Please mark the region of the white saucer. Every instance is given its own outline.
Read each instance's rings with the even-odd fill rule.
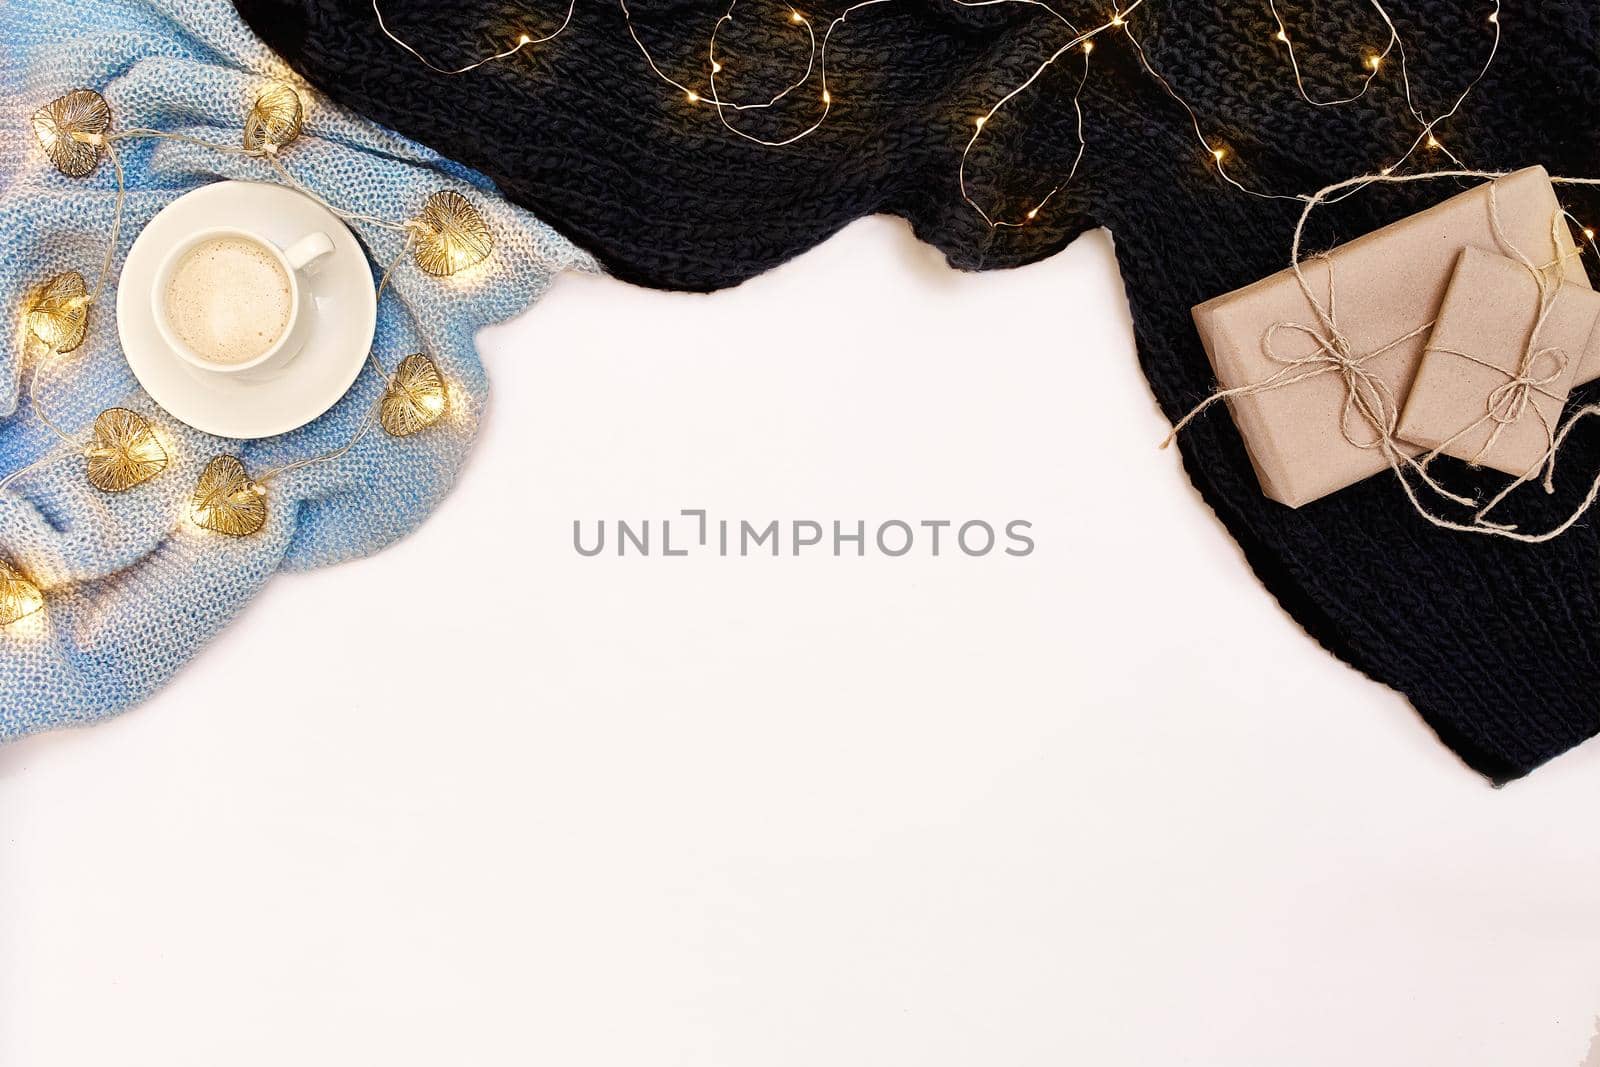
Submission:
[[[373,277],[364,250],[344,224],[319,203],[285,186],[224,180],[201,188],[177,199],[152,218],[130,248],[121,272],[117,297],[118,327],[125,356],[136,378],[156,403],[177,419],[202,432],[238,440],[274,436],[298,428],[331,408],[348,390],[360,372],[375,335],[376,305]],[[334,252],[304,277],[312,325],[305,346],[289,363],[259,379],[207,373],[184,362],[165,344],[155,324],[150,289],[165,252],[194,231],[219,226],[244,226],[286,246],[311,231],[322,230],[334,243]]]

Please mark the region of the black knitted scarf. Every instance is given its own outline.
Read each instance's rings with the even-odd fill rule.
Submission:
[[[957,163],[977,117],[1072,33],[1033,5],[960,6],[947,0],[895,0],[854,14],[836,33],[829,62],[833,114],[815,134],[783,149],[762,146],[726,132],[705,102],[695,104],[650,74],[613,0],[579,0],[570,28],[550,43],[458,78],[433,74],[379,33],[369,0],[236,0],[247,21],[298,71],[334,99],[491,175],[507,193],[593,252],[619,277],[654,287],[707,290],[734,284],[809,248],[863,213],[897,213],[964,270],[1012,266],[1052,254],[1089,226],[1111,229],[1131,304],[1142,365],[1161,408],[1174,419],[1209,393],[1214,381],[1187,311],[1194,304],[1285,267],[1297,203],[1250,198],[1219,181],[1185,111],[1138,66],[1130,41],[1108,34],[1097,44],[1082,101],[1087,150],[1077,177],[1028,227],[992,230],[958,195]],[[1518,777],[1600,730],[1600,539],[1591,523],[1541,547],[1437,531],[1414,515],[1391,478],[1378,477],[1296,511],[1263,499],[1234,426],[1222,410],[1200,421],[1181,443],[1188,473],[1280,603],[1331,652],[1401,692],[1467,764],[1498,782]],[[1417,134],[1390,68],[1365,99],[1342,107],[1314,109],[1298,97],[1265,0],[1146,0],[1132,21],[1151,62],[1195,108],[1205,132],[1243,181],[1284,193],[1304,193],[1386,163]],[[1540,162],[1559,175],[1598,174],[1593,112],[1600,95],[1600,16],[1588,0],[1508,4],[1500,59],[1439,138],[1474,169],[1503,170]],[[1016,218],[1062,177],[1078,149],[1073,97],[1084,63],[1075,49],[991,122],[967,169],[975,195],[997,215]],[[1405,43],[1419,108],[1442,112],[1481,65],[1491,41],[1488,0],[1385,0]],[[441,64],[459,64],[554,28],[564,5],[384,0],[391,27]],[[1357,87],[1365,56],[1388,37],[1367,0],[1280,1],[1313,93],[1334,97]],[[719,38],[720,91],[749,100],[780,89],[804,63],[807,45],[780,2],[745,0]],[[635,27],[665,71],[692,88],[705,85],[705,41],[726,0],[634,0]],[[1325,248],[1460,190],[1460,183],[1365,190],[1314,223],[1313,242]],[[1600,463],[1600,433],[1578,430],[1563,456],[1564,484],[1553,498],[1525,490],[1518,514],[1532,527],[1572,508]],[[811,122],[821,106],[815,82],[769,111],[738,115],[751,132],[776,140]],[[1088,26],[1105,20],[1109,3],[1059,0],[1060,11]],[[1456,487],[1487,486],[1493,477],[1455,465],[1442,473]],[[845,5],[821,0],[806,12],[819,26]],[[1598,218],[1595,200],[1562,194],[1581,217]],[[1083,505],[1114,520],[1114,502]],[[1072,322],[1057,323],[1067,359]],[[1129,595],[1162,597],[1131,582]],[[1427,152],[1413,167],[1443,162]]]

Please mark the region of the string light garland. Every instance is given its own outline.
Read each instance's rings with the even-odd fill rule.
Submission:
[[[1263,199],[1305,202],[1312,194],[1261,190],[1236,178],[1229,169],[1229,148],[1206,134],[1198,111],[1152,63],[1133,29],[1133,16],[1147,0],[1115,5],[1103,22],[1083,31],[1047,0],[950,0],[961,7],[983,7],[1020,4],[1041,10],[1073,35],[972,121],[972,130],[956,164],[960,197],[993,229],[1024,226],[1036,220],[1047,204],[1074,180],[1084,155],[1082,94],[1087,83],[1089,60],[1099,36],[1119,32],[1127,38],[1138,64],[1186,114],[1205,163],[1234,190]],[[1016,215],[1008,217],[980,203],[967,184],[968,160],[1001,111],[1040,78],[1058,61],[1072,52],[1083,55],[1084,70],[1071,99],[1077,121],[1078,150],[1065,176]],[[808,34],[810,49],[802,73],[770,98],[742,103],[722,97],[717,76],[725,69],[717,54],[718,34],[732,21],[739,0],[732,0],[712,28],[704,59],[707,94],[664,70],[639,35],[626,0],[617,0],[628,33],[653,75],[682,94],[689,104],[710,103],[727,131],[763,146],[784,147],[807,137],[825,123],[835,102],[827,76],[828,49],[834,32],[852,13],[895,0],[866,0],[848,7],[819,33],[809,16],[791,7],[786,18]],[[1396,55],[1402,95],[1419,132],[1401,154],[1379,170],[1380,175],[1391,175],[1424,147],[1463,165],[1438,137],[1437,126],[1453,117],[1493,64],[1500,47],[1501,0],[1494,0],[1487,21],[1494,38],[1482,66],[1444,112],[1428,117],[1416,103],[1404,44],[1396,24],[1380,0],[1367,0],[1387,34],[1381,47],[1363,52],[1355,66],[1365,71],[1357,89],[1347,96],[1318,99],[1306,86],[1299,57],[1276,0],[1267,0],[1276,29],[1271,41],[1284,45],[1297,95],[1315,107],[1335,107],[1363,99]],[[729,115],[770,108],[810,82],[815,74],[819,82],[820,113],[796,133],[782,138],[759,137],[738,126]],[[537,39],[522,33],[511,47],[451,69],[437,64],[389,28],[379,0],[370,0],[381,34],[435,72],[449,77],[467,73],[559,36],[571,22],[572,4],[555,30]],[[1351,187],[1340,196],[1354,195],[1360,187]]]
[[[990,119],[1074,46],[1083,48],[1085,56],[1092,52],[1096,35],[1118,29],[1127,39],[1141,70],[1155,81],[1185,113],[1196,140],[1220,178],[1235,190],[1260,199],[1307,202],[1313,194],[1287,194],[1259,189],[1238,180],[1228,169],[1229,150],[1205,134],[1198,112],[1154,66],[1135,32],[1130,17],[1146,0],[1135,0],[1101,25],[1078,36],[1043,61],[1030,76],[1003,97],[977,122],[962,155],[958,179],[963,200],[993,227],[1018,226],[1033,220],[1045,203],[1061,189],[1059,185],[1017,220],[1008,221],[993,217],[969,194],[964,166]],[[1459,166],[1460,160],[1443,147],[1435,132],[1436,126],[1454,116],[1494,63],[1501,44],[1500,18],[1501,0],[1490,0],[1493,6],[1487,22],[1493,29],[1493,39],[1482,66],[1445,111],[1429,119],[1416,104],[1403,42],[1390,16],[1378,0],[1368,0],[1390,34],[1382,51],[1368,54],[1363,62],[1369,71],[1357,92],[1346,98],[1318,100],[1306,89],[1293,44],[1274,0],[1268,0],[1278,30],[1273,39],[1286,45],[1299,97],[1316,107],[1331,107],[1356,101],[1367,95],[1391,51],[1398,53],[1402,93],[1408,110],[1420,131],[1401,155],[1379,170],[1386,177],[1411,159],[1423,144],[1440,151]],[[1081,158],[1081,95],[1083,82],[1072,100],[1079,116]],[[1339,199],[1356,194],[1366,183],[1357,183],[1341,192]],[[986,3],[1037,3],[1041,0],[981,0]],[[1052,10],[1065,24],[1071,24]]]
[[[288,185],[312,198],[344,221],[405,235],[402,248],[383,273],[375,294],[380,302],[394,272],[409,253],[427,274],[444,278],[484,262],[494,250],[493,232],[472,201],[451,189],[432,194],[414,217],[400,222],[350,211],[329,202],[295,178],[278,155],[303,133],[305,105],[294,87],[273,81],[255,96],[244,118],[238,147],[153,129],[112,130],[112,112],[101,94],[89,89],[74,90],[36,110],[30,120],[37,142],[53,166],[67,177],[82,178],[94,172],[102,158],[110,158],[115,171],[115,200],[105,256],[93,289],[79,271],[63,271],[28,290],[21,311],[26,336],[46,352],[34,370],[29,389],[34,414],[64,445],[0,479],[0,492],[22,476],[66,454],[84,457],[86,480],[98,490],[122,494],[160,475],[170,463],[170,451],[158,428],[137,411],[117,406],[100,412],[86,438],[70,435],[49,415],[41,399],[51,361],[80,347],[87,337],[91,310],[109,279],[120,232],[127,185],[113,144],[120,139],[151,138],[168,140],[264,162]],[[368,357],[386,385],[351,438],[333,450],[296,460],[252,477],[240,457],[225,453],[210,459],[186,502],[187,517],[201,529],[235,538],[249,537],[263,528],[268,516],[268,483],[293,471],[346,456],[376,422],[394,437],[409,436],[440,422],[449,411],[449,385],[433,358],[421,352],[407,356],[392,375],[372,348]],[[0,558],[0,628],[43,609],[42,592],[13,565]]]
[[[724,100],[718,89],[716,76],[722,68],[716,57],[717,36],[725,25],[734,21],[733,11],[739,0],[730,0],[729,7],[713,28],[708,46],[709,82],[712,94],[711,101],[723,126],[738,136],[766,147],[783,147],[794,143],[813,133],[825,123],[833,108],[834,99],[829,86],[827,69],[828,53],[834,32],[855,12],[887,3],[893,0],[864,0],[849,7],[827,24],[819,41],[811,20],[801,12],[791,9],[789,21],[804,28],[810,40],[811,49],[805,70],[796,81],[766,101],[740,104]],[[750,134],[728,120],[728,111],[762,110],[774,106],[791,92],[809,83],[813,68],[819,73],[821,110],[813,122],[788,138],[769,139]],[[646,58],[654,70],[656,64],[646,51]]]
[[[576,0],[569,0],[565,16],[553,32],[536,39],[525,33],[520,35],[511,47],[460,67],[450,69],[438,66],[389,31],[380,9],[374,1],[374,11],[381,31],[430,69],[447,76],[463,74],[493,62],[511,57],[528,47],[543,44],[554,39],[564,32],[571,20],[576,6]]]
[[[1390,17],[1380,3],[1371,0],[1371,5],[1388,30],[1388,39],[1380,52],[1368,53],[1361,64],[1369,71],[1362,80],[1359,90],[1349,96],[1320,100],[1312,97],[1305,84],[1294,44],[1275,0],[1267,0],[1270,12],[1277,29],[1272,39],[1285,46],[1298,93],[1306,102],[1318,107],[1332,107],[1355,102],[1365,95],[1380,72],[1382,64],[1397,47],[1401,47],[1402,59],[1404,54],[1398,31]]]
[[[1082,92],[1087,82],[1095,36],[1113,27],[1122,25],[1123,13],[1114,14],[1110,21],[1086,33],[1079,33],[1071,22],[1040,0],[955,0],[965,6],[987,6],[994,3],[1021,2],[1043,7],[1070,29],[1076,36],[1047,57],[1028,77],[995,102],[985,113],[974,120],[973,130],[961,153],[957,171],[958,187],[962,198],[992,229],[1020,227],[1036,219],[1040,211],[1075,177],[1086,147],[1083,126]],[[1020,218],[1004,219],[992,214],[973,197],[967,184],[967,164],[972,153],[990,120],[1014,99],[1030,87],[1064,56],[1075,51],[1083,56],[1083,71],[1072,98],[1076,119],[1077,152],[1068,174],[1043,197],[1031,204]],[[1135,0],[1128,12],[1138,7],[1144,0]]]

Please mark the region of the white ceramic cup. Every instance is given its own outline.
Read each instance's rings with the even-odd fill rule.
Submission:
[[[335,249],[331,239],[320,231],[310,233],[283,249],[270,240],[250,231],[234,227],[219,227],[198,231],[180,242],[167,252],[156,272],[151,294],[155,323],[164,340],[179,357],[189,364],[210,374],[237,374],[279,367],[291,360],[304,345],[311,324],[301,275]],[[186,255],[201,244],[220,239],[240,240],[258,247],[275,260],[282,270],[289,289],[289,311],[286,325],[281,335],[267,350],[247,360],[227,363],[206,359],[183,342],[169,321],[167,293],[174,273]]]

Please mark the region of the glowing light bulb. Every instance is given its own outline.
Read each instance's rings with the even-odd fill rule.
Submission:
[[[1382,57],[1376,54],[1367,56],[1366,65],[1374,72],[1378,71],[1381,65]]]
[[[243,130],[242,145],[247,151],[273,154],[285,148],[299,136],[303,129],[304,109],[299,95],[291,86],[275,82],[265,88],[256,98],[247,116]]]
[[[493,234],[477,209],[464,197],[452,190],[444,190],[430,196],[412,226],[415,243],[414,254],[417,265],[428,274],[443,277],[473,266],[487,258],[493,248]]]
[[[112,123],[109,107],[99,93],[86,89],[78,89],[49,103],[34,112],[31,121],[36,139],[55,167],[68,177],[84,177],[93,171],[100,161],[105,140],[104,135]]]
[[[438,422],[448,409],[448,388],[434,361],[427,354],[418,353],[406,357],[398,366],[380,402],[379,415],[380,424],[386,432],[395,437],[409,436]]]
[[[190,512],[192,520],[202,528],[233,537],[247,537],[259,531],[265,524],[267,517],[264,486],[250,479],[242,461],[233,455],[222,454],[211,459],[203,471],[190,497]]]
[[[1214,158],[1218,163],[1222,162],[1226,155],[1226,149],[1220,148],[1212,148],[1212,154]]]
[[[529,45],[532,39],[528,34],[525,33],[520,35],[517,42],[519,47]]]
[[[975,121],[975,125],[977,129],[981,130],[987,121],[987,116],[978,116]]]
[[[797,11],[791,11],[791,15],[790,20],[792,23],[799,24],[804,21],[803,15]]]
[[[698,103],[701,98],[697,92],[691,90],[686,92],[686,99],[691,103]]]
[[[821,94],[821,100],[825,105],[831,105],[831,95],[829,91],[824,89]]]
[[[721,63],[717,61],[712,61],[712,69],[713,73],[720,73],[723,68]]]
[[[1031,220],[1037,217],[1038,211],[1039,209],[1036,207],[1027,212],[1027,219]]]
[[[1587,240],[1593,241],[1596,236],[1596,232],[1594,229],[1586,227],[1583,231],[1584,235]]]
[[[1275,39],[1280,42],[1286,44],[1289,42],[1289,38],[1287,34],[1284,30],[1280,29],[1275,35]]]
[[[1094,43],[1091,39],[1090,41],[1085,41],[1083,45],[1083,51],[1086,55],[1092,53],[1095,47]]]
[[[168,454],[145,416],[126,408],[114,407],[102,412],[94,422],[92,442],[85,452],[87,480],[96,488],[109,493],[125,492],[160,474],[168,466]]]
[[[44,605],[43,595],[36,585],[25,577],[14,567],[4,560],[0,560],[0,626],[7,626],[42,609]]]
[[[1437,149],[1441,147],[1441,144],[1434,134],[1430,134],[1427,139],[1426,146],[1431,149]]]
[[[29,292],[24,309],[24,319],[31,334],[56,354],[65,354],[78,348],[86,337],[89,300],[86,282],[77,271],[68,271],[52,277]]]

